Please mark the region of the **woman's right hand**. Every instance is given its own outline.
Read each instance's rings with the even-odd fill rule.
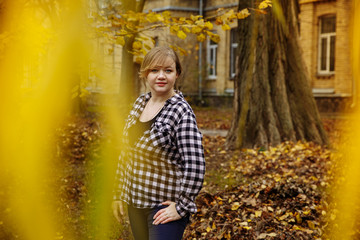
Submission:
[[[123,205],[122,201],[120,201],[116,200],[118,201],[113,201],[112,203],[112,207],[113,213],[115,217],[117,220],[117,221],[121,222],[121,218],[120,214],[124,216]]]

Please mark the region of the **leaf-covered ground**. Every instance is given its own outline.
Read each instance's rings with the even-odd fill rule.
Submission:
[[[329,227],[338,213],[331,203],[332,197],[331,187],[339,184],[339,180],[335,178],[338,168],[338,161],[342,161],[337,149],[340,144],[346,142],[346,127],[349,121],[345,117],[333,116],[323,118],[323,123],[332,144],[330,148],[325,148],[312,143],[297,142],[299,143],[285,142],[278,146],[266,150],[260,149],[250,149],[239,151],[228,151],[224,146],[226,137],[214,136],[204,136],[204,143],[206,154],[207,170],[204,188],[197,200],[199,210],[185,233],[184,239],[332,239],[328,234]],[[199,124],[202,128],[209,129],[213,128],[222,129],[227,129],[231,122],[231,111],[211,109],[206,110],[197,109],[196,113]],[[358,239],[360,235],[359,229],[353,232],[354,239]],[[216,116],[213,121],[209,120],[209,116]]]
[[[250,149],[238,151],[229,151],[224,147],[225,137],[215,136],[204,136],[204,144],[207,166],[206,176],[203,190],[197,199],[198,213],[194,215],[184,235],[184,239],[331,239],[326,235],[331,222],[335,219],[337,213],[330,203],[331,198],[330,187],[335,181],[334,177],[337,155],[336,145],[345,140],[343,136],[341,126],[346,125],[347,120],[341,119],[323,118],[324,125],[329,134],[333,147],[329,149],[310,143],[300,142],[296,143],[286,142],[278,146],[266,150],[262,149]],[[104,137],[96,122],[88,120],[78,120],[59,130],[59,148],[64,150],[59,157],[67,161],[60,178],[63,197],[60,208],[68,215],[66,226],[76,232],[78,239],[85,239],[94,238],[94,229],[88,229],[85,208],[91,209],[91,205],[97,201],[96,197],[88,195],[87,181],[92,177],[102,163],[99,157],[99,139]],[[199,126],[204,129],[214,129],[225,130],[230,128],[232,109],[195,109]],[[112,231],[107,237],[111,239],[132,239],[126,217],[121,225],[114,222]]]
[[[194,215],[184,235],[184,239],[331,239],[327,234],[327,230],[338,214],[332,205],[330,187],[336,183],[335,172],[339,158],[336,147],[341,143],[347,142],[343,131],[348,122],[345,118],[323,118],[323,122],[332,143],[332,148],[326,148],[310,143],[295,143],[287,142],[269,149],[253,149],[230,151],[224,147],[225,137],[215,136],[204,136],[204,145],[206,157],[207,169],[204,187],[197,199],[198,213]],[[98,229],[89,223],[89,213],[96,207],[96,203],[101,200],[96,194],[89,195],[90,181],[103,166],[101,155],[101,140],[106,138],[99,123],[95,120],[76,118],[58,129],[57,133],[54,180],[58,187],[54,195],[61,196],[57,207],[59,214],[64,215],[64,222],[58,223],[66,227],[58,232],[57,239],[95,239]],[[195,109],[198,125],[203,129],[212,129],[227,130],[231,125],[232,109]],[[123,223],[119,225],[114,219],[112,228],[104,239],[132,239],[127,219],[125,217]],[[4,220],[0,226],[0,237],[6,233],[6,239],[14,239],[18,236]],[[354,239],[359,238],[359,231],[354,231]]]
[[[332,165],[330,151],[310,143],[293,143],[287,142],[266,151],[246,150],[233,152],[217,149],[209,150],[207,160],[208,170],[206,184],[197,201],[199,212],[195,215],[192,223],[186,232],[185,239],[311,239],[321,238],[326,226],[326,216],[329,211],[326,199],[327,189],[332,179],[331,171]],[[218,141],[219,139],[213,137],[209,141]],[[224,178],[219,180],[213,178]]]
[[[251,149],[239,151],[229,151],[224,148],[225,137],[215,136],[204,136],[204,144],[207,166],[206,176],[203,190],[197,199],[198,213],[194,215],[184,235],[184,239],[327,239],[327,230],[331,221],[336,218],[336,212],[331,206],[330,186],[334,181],[337,153],[336,148],[329,149],[310,143],[296,143],[286,142],[269,150],[259,149]],[[77,239],[94,238],[93,232],[86,227],[88,223],[83,209],[97,201],[89,196],[86,181],[91,178],[101,161],[95,157],[99,150],[99,141],[103,136],[96,122],[79,120],[59,130],[60,140],[60,149],[67,149],[63,154],[68,163],[63,172],[61,191],[64,197],[61,208],[66,210],[69,217],[67,226],[77,233]],[[216,129],[225,130],[230,128],[232,113],[231,109],[195,109],[199,126],[204,129]],[[324,125],[334,146],[344,140],[340,125],[346,125],[347,120],[339,119],[323,118]],[[114,223],[113,232],[109,234],[109,239],[132,239],[126,217],[121,225]],[[88,157],[90,148],[92,157]]]

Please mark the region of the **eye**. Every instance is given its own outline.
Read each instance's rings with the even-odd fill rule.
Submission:
[[[166,69],[165,71],[166,73],[170,73],[174,70],[168,69]]]
[[[150,72],[154,73],[158,72],[158,69],[151,69]]]

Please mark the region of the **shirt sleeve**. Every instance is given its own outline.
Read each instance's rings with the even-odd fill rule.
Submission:
[[[204,152],[202,144],[202,135],[198,129],[194,115],[191,111],[184,115],[179,123],[176,133],[177,146],[183,163],[183,177],[181,187],[180,196],[176,205],[176,209],[180,216],[183,217],[190,213],[195,213],[197,209],[196,208],[195,199],[202,187],[205,173],[205,165]]]
[[[123,158],[124,160],[124,155],[123,151],[121,151],[117,165],[117,169],[116,169],[114,186],[113,195],[113,199],[114,201],[122,199],[120,197],[124,178],[124,170],[125,168]]]

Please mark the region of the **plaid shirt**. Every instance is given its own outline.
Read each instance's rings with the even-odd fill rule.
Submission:
[[[129,144],[128,131],[131,126],[135,124],[144,109],[145,105],[151,97],[151,93],[141,95],[135,102],[129,116],[126,121],[124,131],[124,147],[119,157],[119,161],[116,176],[116,180],[114,200],[121,200],[138,208],[150,208],[161,206],[161,203],[168,200],[176,202],[176,209],[181,217],[196,212],[195,198],[202,187],[205,170],[205,163],[202,142],[202,136],[198,129],[194,113],[190,106],[185,100],[180,92],[176,92],[178,93],[166,101],[163,108],[156,118],[150,129],[146,130],[142,136],[131,146]]]

